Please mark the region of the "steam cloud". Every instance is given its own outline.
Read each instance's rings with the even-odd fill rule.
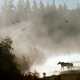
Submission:
[[[27,60],[27,61],[31,62],[28,64],[32,65],[36,64],[37,65],[44,63],[46,59],[49,55],[53,55],[55,53],[66,53],[67,51],[76,52],[80,52],[80,13],[80,9],[76,9],[72,10],[66,9],[64,7],[60,8],[62,7],[57,8],[53,6],[54,7],[49,6],[51,7],[46,7],[42,9],[32,10],[34,11],[29,12],[27,16],[27,20],[26,20],[22,18],[20,14],[21,21],[20,19],[21,22],[9,25],[1,25],[0,30],[0,37],[10,36],[11,37],[13,41],[13,45],[14,51],[17,56],[20,56],[25,55]],[[52,53],[53,51],[53,54],[48,53],[48,51]],[[5,18],[1,16],[3,20]],[[12,17],[13,19],[13,16]]]

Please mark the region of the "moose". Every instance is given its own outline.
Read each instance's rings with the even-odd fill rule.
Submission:
[[[61,65],[61,69],[65,70],[64,69],[64,67],[67,67],[68,70],[73,68],[73,63],[63,62],[58,62],[58,66],[60,64]]]

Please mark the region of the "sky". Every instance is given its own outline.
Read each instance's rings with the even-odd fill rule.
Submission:
[[[64,4],[64,1],[68,7],[69,8],[76,8],[76,4],[80,2],[79,0],[42,0],[41,1],[45,2],[44,3],[44,4],[48,2],[51,4],[54,2],[52,1],[56,1],[55,2],[56,5],[63,4]],[[40,0],[36,0],[36,1],[40,1]]]
[[[65,2],[69,8],[76,8],[76,4],[80,2],[80,0],[55,0],[55,4],[57,5],[62,4]],[[53,0],[36,0],[37,2],[42,1],[44,2],[45,5],[48,1],[51,5],[53,2]],[[0,5],[2,5],[4,0],[0,0]],[[18,0],[14,0],[16,1]],[[32,0],[32,1],[33,1],[34,0]]]
[[[69,8],[75,8],[76,6],[77,0],[56,0],[56,4],[63,4],[65,2]]]
[[[53,74],[58,75],[61,72],[61,66],[56,64],[57,64],[59,61],[70,62],[70,63],[73,63],[74,66],[73,69],[80,69],[80,68],[78,68],[80,66],[80,64],[79,64],[80,55],[76,53],[76,54],[74,53],[74,54],[70,54],[70,55],[68,55],[66,54],[65,56],[64,55],[58,55],[58,56],[55,56],[55,58],[52,56],[52,57],[50,57],[47,59],[46,63],[40,66],[38,66],[38,67],[34,65],[34,67],[32,68],[34,72],[35,70],[39,72],[41,77],[42,77],[42,74],[43,72],[46,72],[46,74],[47,76],[53,75]],[[65,70],[67,70],[67,68],[65,67]],[[76,68],[77,67],[77,68]]]
[[[55,71],[55,68],[56,68],[56,70],[59,70],[60,71],[60,67],[58,67],[57,63],[58,61],[73,62],[75,63],[75,61],[77,61],[80,60],[80,57],[79,54],[75,53],[74,55],[72,54],[71,55],[61,55],[61,54],[57,56],[55,56],[53,57],[53,56],[51,56],[47,59],[47,61],[45,62],[46,63],[40,66],[40,65],[35,65],[33,66],[33,70],[35,70],[35,69],[38,70],[38,72],[42,73],[42,72],[47,72],[48,75],[51,73],[53,74],[54,71]],[[75,8],[77,3],[77,0],[65,0],[65,2],[69,8]],[[64,0],[56,0],[55,4],[56,3],[56,5],[63,4],[64,3]],[[45,3],[49,2],[50,4],[52,4],[53,0],[42,0],[44,2],[44,5]],[[23,36],[24,33],[19,33],[19,37],[21,38],[20,36],[22,36],[23,37],[22,41],[25,41],[26,39],[25,39],[25,36]],[[74,41],[72,41],[70,40],[71,38],[69,39],[70,42],[69,43],[71,43],[72,46],[71,47],[76,44],[73,44],[75,42],[75,39],[73,37]],[[26,32],[27,29],[25,28],[26,26],[23,26],[23,24],[21,25],[21,28],[20,28],[20,25],[19,26],[20,29],[19,30],[22,30],[21,28],[22,28],[22,26],[24,27],[24,29],[26,29],[25,32]],[[68,42],[68,40],[65,40],[65,42],[63,42],[62,46],[66,47],[64,45],[67,45],[67,43],[66,44],[63,43]],[[25,42],[21,44],[22,47],[21,48],[24,46]],[[2,0],[0,0],[0,5],[2,5]],[[47,21],[44,19],[44,21],[46,21],[46,25],[45,26],[47,26],[48,23],[47,23]],[[37,26],[34,24],[34,25],[32,25],[32,23],[30,22],[31,23],[30,26]],[[73,29],[75,29],[75,27],[72,27]],[[39,0],[35,0],[39,2]],[[16,32],[18,32],[16,28]],[[60,36],[58,32],[58,36]],[[43,43],[44,46],[45,42]],[[76,30],[73,30],[73,31],[76,31]],[[63,40],[62,38],[61,40]],[[24,49],[25,49],[25,46]],[[75,55],[75,54],[77,54]],[[43,58],[45,58],[43,57]],[[79,0],[78,0],[79,1]],[[47,15],[46,16],[47,16]],[[51,23],[51,22],[50,22]],[[57,22],[58,23],[58,22]],[[42,29],[41,30],[42,30]],[[64,29],[65,30],[65,29]],[[68,30],[68,29],[67,30]],[[14,32],[14,31],[13,32]],[[69,31],[70,32],[70,31]],[[65,33],[66,34],[66,33]],[[18,35],[18,34],[17,34]],[[64,36],[64,35],[63,35]],[[60,39],[60,38],[59,38]],[[34,39],[35,40],[35,39]],[[45,40],[45,39],[44,39]],[[72,43],[71,43],[72,42]],[[19,44],[18,44],[19,45]],[[70,48],[70,47],[69,47]],[[37,55],[38,56],[38,55]],[[41,56],[42,57],[42,56]],[[38,67],[37,67],[38,66]],[[57,67],[58,67],[58,68]]]

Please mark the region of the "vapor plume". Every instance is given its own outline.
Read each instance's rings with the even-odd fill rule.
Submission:
[[[29,4],[28,7],[28,8],[23,5],[24,4],[24,2],[19,2],[19,4],[15,7],[17,8],[11,7],[12,3],[13,2],[9,2],[9,3],[5,8],[5,5],[0,15],[0,21],[3,21],[0,24],[1,24],[0,29],[0,37],[3,38],[7,36],[11,37],[13,41],[13,46],[15,55],[20,57],[24,55],[26,57],[26,61],[28,61],[30,65],[30,66],[35,65],[39,65],[45,62],[47,58],[51,55],[54,55],[54,53],[59,54],[59,53],[74,52],[80,52],[80,13],[80,8],[76,9],[72,9],[72,10],[65,8],[65,6],[59,6],[59,8],[53,5],[48,5],[44,6],[44,5],[42,2],[43,6],[39,7],[36,4],[36,1],[34,5],[35,6],[37,7],[37,9],[31,8]]]

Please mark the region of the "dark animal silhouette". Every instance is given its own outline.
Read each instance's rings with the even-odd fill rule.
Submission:
[[[64,69],[64,67],[67,67],[67,69],[72,69],[73,67],[73,63],[69,63],[63,62],[59,62],[57,63],[61,65],[61,69],[65,70]]]

